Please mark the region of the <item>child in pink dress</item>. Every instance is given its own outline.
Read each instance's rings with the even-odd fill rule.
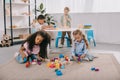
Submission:
[[[29,59],[33,60],[36,59],[41,60],[45,60],[46,57],[47,59],[47,46],[49,42],[50,44],[50,38],[49,34],[45,31],[43,30],[39,30],[41,31],[38,31],[28,37],[22,45],[21,45],[18,55],[15,57],[18,62],[21,63],[25,63],[29,61],[31,60]]]

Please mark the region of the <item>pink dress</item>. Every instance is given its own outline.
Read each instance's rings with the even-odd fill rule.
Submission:
[[[33,46],[33,50],[31,52],[28,47],[29,46],[28,42],[25,42],[23,46],[24,46],[25,50],[24,52],[26,55],[27,56],[30,54],[38,54],[40,50],[40,49],[39,45],[35,45]]]

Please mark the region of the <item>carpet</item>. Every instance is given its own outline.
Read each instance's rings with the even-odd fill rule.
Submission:
[[[89,62],[85,62],[85,61],[79,64],[75,62],[74,62],[71,64],[66,65],[65,68],[66,69],[61,69],[61,70],[63,74],[62,76],[57,76],[54,69],[51,69],[47,67],[45,62],[40,65],[32,65],[28,68],[25,67],[25,64],[19,64],[13,59],[8,62],[10,63],[5,64],[0,66],[0,80],[120,80],[120,66],[117,62],[113,55],[109,54],[94,54],[99,58],[94,59],[94,61]],[[91,71],[91,67],[99,68],[99,72]],[[49,54],[49,55],[50,58],[57,56],[58,58],[59,54]]]

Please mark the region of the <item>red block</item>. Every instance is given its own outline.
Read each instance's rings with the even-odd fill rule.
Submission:
[[[26,62],[26,67],[27,69],[30,65],[30,62]]]

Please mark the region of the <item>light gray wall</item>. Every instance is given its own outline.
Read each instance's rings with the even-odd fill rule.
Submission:
[[[120,25],[119,27],[120,19],[120,13],[72,13],[70,14],[72,18],[72,27],[78,27],[79,24],[92,24],[92,25],[93,30],[94,28],[95,38],[97,42],[107,43],[116,44],[120,44],[120,36],[119,38],[120,30]],[[58,22],[59,25],[60,23],[60,18],[62,14],[61,13],[59,14],[51,14],[55,16],[54,17]]]

